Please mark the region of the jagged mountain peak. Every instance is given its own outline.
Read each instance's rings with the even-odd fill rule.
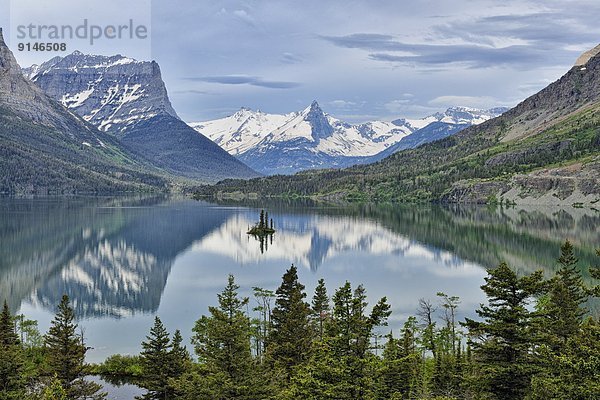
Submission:
[[[252,118],[260,116],[264,114],[261,110],[254,110],[250,108],[246,107],[241,107],[239,110],[234,113],[231,117],[235,118],[237,120],[245,120],[249,118]]]
[[[311,103],[311,106],[310,104],[309,109],[317,111],[317,110],[321,110],[322,113],[322,110],[317,100],[313,100]]]
[[[309,107],[304,110],[301,114],[303,120],[309,123],[311,127],[311,135],[314,141],[318,142],[322,139],[330,137],[334,131],[327,114],[321,108],[316,100],[314,100]]]
[[[301,113],[307,115],[309,114],[314,115],[327,115],[316,100],[313,100],[309,106]]]

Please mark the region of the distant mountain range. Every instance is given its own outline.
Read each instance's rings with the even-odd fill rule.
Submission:
[[[180,119],[171,105],[157,62],[138,61],[118,55],[112,56],[85,55],[79,52],[75,52],[65,57],[56,57],[42,64],[23,69],[23,74],[50,96],[105,134],[115,138],[133,155],[147,160],[161,172],[178,177],[184,177],[206,182],[213,182],[226,178],[246,178],[259,176],[258,174],[230,155],[213,142],[198,134]]]
[[[600,45],[591,51],[586,52],[564,76],[500,116],[470,127],[443,139],[414,148],[396,152],[377,163],[338,170],[313,171],[291,176],[277,176],[257,181],[227,181],[212,187],[204,187],[198,192],[205,195],[218,192],[222,198],[230,192],[260,195],[310,196],[337,200],[341,199],[371,201],[432,201],[454,203],[493,203],[592,206],[600,201]],[[435,131],[437,127],[433,125],[428,129]]]
[[[391,122],[376,121],[355,125],[343,122],[325,113],[315,100],[310,106],[301,111],[283,115],[266,113],[245,108],[226,118],[204,122],[190,123],[192,127],[210,139],[254,169],[265,174],[288,174],[308,169],[323,168],[337,168],[378,161],[401,149],[412,148],[428,142],[440,139],[457,132],[469,126],[481,123],[504,112],[508,108],[497,108],[483,110],[461,107],[450,108],[442,113],[437,113],[421,119],[398,119]]]

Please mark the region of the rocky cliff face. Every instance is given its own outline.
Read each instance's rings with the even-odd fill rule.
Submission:
[[[118,55],[109,57],[94,55],[85,55],[77,51],[63,58],[57,56],[47,62],[24,69],[23,73],[46,93],[103,131],[121,134],[134,128],[137,123],[159,115],[169,115],[177,118],[177,114],[171,106],[158,64],[154,62],[142,62]]]
[[[456,183],[450,191],[442,198],[442,202],[451,203],[467,203],[484,204],[492,202],[505,202],[520,205],[583,205],[592,206],[600,201],[600,160],[586,164],[577,163],[569,166],[539,170],[528,174],[516,174],[507,180],[500,181],[460,182]]]
[[[528,98],[503,115],[497,122],[504,122],[502,136],[504,142],[534,135],[559,122],[575,111],[579,110],[587,105],[600,101],[600,56],[598,53],[600,46],[585,53],[578,60],[577,64],[558,80],[534,95]]]
[[[35,85],[23,78],[20,68],[14,56],[5,43],[0,28],[0,105],[19,116],[48,127],[69,131],[71,135],[77,137],[93,146],[100,145],[95,130],[80,120],[75,118],[64,109],[56,104]]]

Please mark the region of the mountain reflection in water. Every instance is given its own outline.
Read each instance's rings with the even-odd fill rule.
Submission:
[[[505,260],[524,274],[542,268],[550,274],[556,267],[559,246],[567,237],[575,244],[585,278],[588,265],[596,264],[595,249],[600,243],[600,214],[593,210],[580,209],[447,207],[429,205],[408,207],[385,205],[326,206],[304,202],[212,203],[158,196],[126,198],[82,198],[0,199],[0,297],[8,299],[11,310],[44,310],[51,316],[63,293],[69,294],[79,319],[130,319],[138,315],[153,315],[160,311],[168,280],[174,296],[166,300],[170,308],[177,302],[189,304],[188,326],[212,304],[228,273],[239,276],[243,287],[265,285],[274,290],[284,269],[293,263],[300,267],[308,290],[312,290],[317,279],[325,276],[330,292],[347,278],[354,284],[363,282],[373,297],[388,296],[401,318],[411,313],[418,298],[442,290],[451,290],[465,299],[464,305],[476,305],[482,298],[479,287],[486,272],[481,267],[492,267]],[[262,207],[277,221],[277,231],[261,251],[260,243],[245,233]]]

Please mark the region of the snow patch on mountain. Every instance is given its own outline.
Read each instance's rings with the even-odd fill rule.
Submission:
[[[442,113],[438,113],[419,119],[398,119],[391,122],[375,121],[355,125],[346,123],[326,114],[315,100],[311,105],[301,111],[287,114],[270,114],[245,108],[228,117],[210,121],[191,123],[189,125],[218,144],[231,154],[239,157],[247,163],[250,156],[264,155],[275,150],[290,154],[302,150],[306,153],[325,157],[325,161],[314,159],[308,167],[329,167],[330,158],[348,157],[352,158],[374,156],[395,145],[408,136],[436,122],[465,126],[481,123],[500,114],[506,109],[481,110],[463,107],[453,107]],[[293,166],[295,160],[291,160],[289,164]]]

